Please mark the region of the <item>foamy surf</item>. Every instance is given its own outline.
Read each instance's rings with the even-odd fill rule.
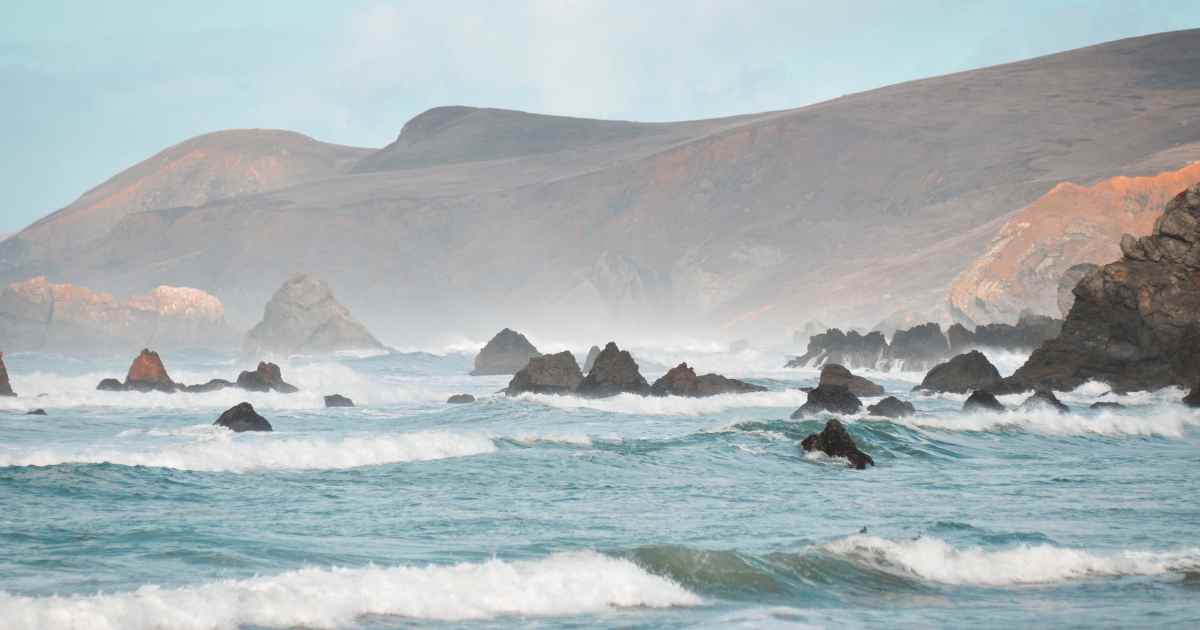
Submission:
[[[992,587],[1031,584],[1046,584],[1102,577],[1157,575],[1200,568],[1200,547],[1170,552],[1124,551],[1105,554],[1048,545],[1024,545],[1009,549],[993,551],[977,547],[957,548],[938,538],[923,537],[907,541],[895,541],[874,536],[856,535],[822,545],[821,549],[877,570],[948,584]]]
[[[522,394],[516,398],[562,409],[587,409],[622,414],[668,416],[697,416],[720,413],[729,409],[752,408],[781,408],[794,409],[806,402],[807,394],[800,390],[785,390],[736,394],[726,394],[701,398],[670,396],[662,397],[622,394],[612,397],[595,399],[571,396],[532,394]]]
[[[504,616],[559,616],[603,613],[617,608],[695,606],[703,600],[668,579],[649,574],[632,562],[588,551],[555,554],[540,560],[509,562],[494,560],[482,563],[441,566],[346,569],[302,569],[271,577],[212,582],[198,586],[173,589],[145,586],[133,592],[71,597],[26,597],[0,593],[0,630],[30,630],[44,628],[73,628],[95,630],[235,630],[242,627],[333,629],[351,627],[364,615],[383,615],[442,621],[484,620]]]
[[[42,449],[24,453],[0,453],[0,467],[106,463],[119,465],[156,467],[195,471],[240,473],[267,470],[303,470],[344,469],[368,466],[471,456],[491,453],[497,450],[494,441],[485,435],[438,432],[425,432],[369,437],[349,437],[338,440],[282,438],[270,435],[236,435],[225,430],[214,430],[202,439],[185,443],[163,446],[153,450],[133,450],[115,449],[68,451]]]
[[[1200,421],[1195,414],[1181,407],[1155,407],[1151,408],[1115,410],[1085,415],[1081,413],[1061,414],[1051,409],[1024,411],[1013,410],[997,413],[957,413],[946,416],[916,416],[891,421],[915,428],[949,431],[1019,431],[1058,436],[1133,436],[1181,438],[1187,426],[1196,426]]]

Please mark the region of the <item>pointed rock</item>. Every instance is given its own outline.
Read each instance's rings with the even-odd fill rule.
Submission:
[[[474,368],[470,374],[474,376],[493,375],[508,375],[515,374],[527,365],[530,359],[542,355],[522,333],[505,328],[498,333],[483,347],[474,360]]]
[[[256,412],[251,404],[247,402],[243,402],[225,411],[214,423],[213,425],[222,426],[235,432],[260,431],[273,431],[272,426],[268,421]]]
[[[16,393],[12,390],[7,371],[3,358],[3,353],[0,351],[0,396],[15,397]]]
[[[883,387],[863,377],[855,375],[844,366],[836,364],[826,364],[822,369],[819,380],[819,385],[838,385],[845,386],[854,396],[866,397],[881,396],[886,392]]]
[[[963,412],[977,412],[981,411],[990,412],[1004,412],[1007,408],[990,392],[978,390],[973,392],[965,402],[962,409]]]
[[[248,391],[262,392],[273,391],[286,394],[298,392],[297,388],[283,381],[279,366],[269,362],[259,362],[255,371],[242,371],[237,380],[237,386]]]
[[[554,354],[529,358],[527,365],[515,374],[505,391],[507,395],[512,396],[527,392],[545,394],[566,394],[574,391],[584,378],[572,353],[567,350]]]
[[[181,387],[171,380],[158,354],[148,349],[143,349],[130,366],[124,384],[125,389],[146,392],[151,391],[174,392]]]
[[[820,451],[832,457],[843,457],[849,460],[851,466],[860,470],[865,469],[867,465],[874,465],[873,459],[858,448],[852,437],[841,422],[836,419],[830,419],[820,433],[810,435],[802,440],[801,447],[806,451]]]
[[[585,374],[589,373],[594,365],[595,359],[599,356],[601,349],[594,344],[589,350],[583,366],[582,371]]]
[[[330,286],[314,276],[302,274],[292,277],[279,288],[265,307],[263,319],[248,333],[243,343],[243,356],[269,355],[286,357],[295,354],[328,354],[345,350],[383,350],[387,349],[363,325],[352,318],[348,309],[336,300]]]
[[[1018,409],[1021,411],[1035,411],[1039,409],[1052,409],[1060,413],[1066,414],[1070,412],[1069,407],[1061,402],[1052,391],[1046,390],[1038,390],[1023,402]]]
[[[650,388],[644,377],[640,374],[638,366],[628,351],[620,350],[614,342],[609,342],[597,357],[593,368],[578,386],[577,393],[582,396],[591,397],[606,397],[624,393],[644,395],[648,393]]]

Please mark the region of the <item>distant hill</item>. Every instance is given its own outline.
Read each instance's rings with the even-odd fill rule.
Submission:
[[[724,119],[656,124],[587,120],[467,107],[436,108],[411,120],[393,144],[374,152],[310,142],[304,175],[255,190],[230,185],[207,197],[208,186],[160,187],[157,194],[110,182],[121,203],[97,204],[97,191],[0,244],[0,282],[42,274],[115,292],[132,292],[163,284],[199,287],[222,298],[231,319],[250,322],[281,281],[296,272],[319,272],[360,319],[389,342],[418,341],[431,332],[450,331],[482,337],[505,325],[602,340],[623,329],[645,335],[720,330],[729,337],[766,333],[779,336],[807,320],[872,325],[895,311],[945,311],[947,288],[986,249],[1009,217],[1065,180],[1085,187],[1114,176],[1153,175],[1200,159],[1200,31],[1192,30],[1123,40],[1021,62],[900,84],[791,110]],[[236,181],[238,159],[200,159],[211,182]],[[151,181],[170,182],[167,152],[129,170],[156,174]],[[223,146],[221,155],[240,155],[216,134],[199,138]]]

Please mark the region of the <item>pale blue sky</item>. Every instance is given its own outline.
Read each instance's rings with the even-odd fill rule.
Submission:
[[[0,232],[14,231],[69,202],[104,179],[170,145],[204,132],[227,128],[263,127],[293,129],[325,141],[379,147],[391,141],[408,118],[431,106],[449,104],[504,107],[557,114],[659,121],[708,117],[793,107],[895,82],[1010,61],[1124,37],[1200,26],[1200,1],[887,2],[667,1],[411,2],[197,2],[163,1],[70,2],[6,0],[0,27],[0,189],[4,190]]]

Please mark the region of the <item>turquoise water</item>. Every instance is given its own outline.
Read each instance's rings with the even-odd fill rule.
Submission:
[[[682,627],[1195,627],[1200,621],[1200,415],[1180,407],[1181,390],[1116,397],[1094,383],[1062,396],[1075,414],[962,415],[961,396],[912,398],[921,415],[906,421],[847,418],[849,431],[879,465],[865,471],[850,471],[842,460],[804,455],[797,442],[822,424],[787,419],[806,395],[792,388],[815,383],[814,371],[774,369],[784,357],[678,353],[642,364],[651,379],[678,358],[771,388],[767,393],[699,400],[621,397],[600,401],[536,396],[508,399],[494,394],[508,379],[466,377],[470,356],[413,354],[289,363],[283,376],[304,390],[298,394],[150,394],[93,392],[101,376],[122,376],[129,359],[86,360],[35,354],[5,355],[19,399],[0,401],[0,628],[117,628]],[[231,376],[244,366],[227,356],[163,355],[175,380],[194,382]],[[233,434],[209,426],[221,410],[247,399],[276,426],[273,434]],[[917,375],[870,375],[904,398]],[[322,394],[348,394],[360,407],[325,410]],[[1097,399],[1121,401],[1129,407],[1113,414],[1086,410]],[[475,405],[449,406],[442,401],[460,391],[481,397]],[[47,417],[21,415],[40,406]]]

